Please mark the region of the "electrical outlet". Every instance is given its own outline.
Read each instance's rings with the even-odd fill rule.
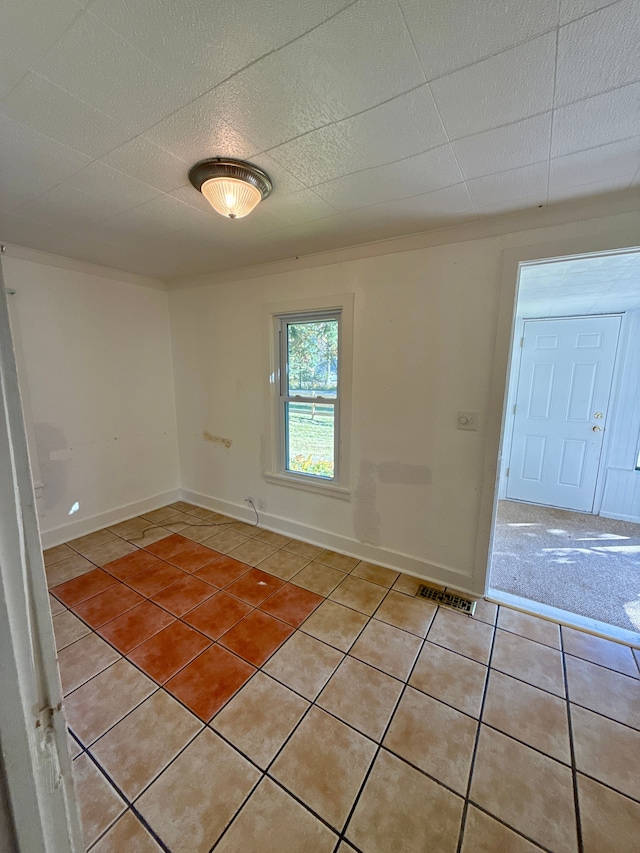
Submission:
[[[258,498],[252,496],[244,497],[244,501],[251,506],[250,502],[254,502],[253,503],[257,511],[262,512],[266,511],[266,502],[264,499]]]
[[[457,430],[476,431],[479,429],[479,413],[476,411],[458,411],[457,416]]]

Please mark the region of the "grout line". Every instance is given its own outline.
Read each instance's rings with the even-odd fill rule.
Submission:
[[[498,629],[494,626],[491,641],[491,645],[487,662],[487,669],[477,724],[476,734],[470,763],[466,794],[465,794],[457,848],[457,853],[461,851],[466,828],[466,820],[470,798],[472,781],[482,725],[482,721],[487,693],[491,668],[491,663]]]
[[[562,653],[562,661],[563,677],[565,685],[565,697],[568,730],[570,751],[572,782],[574,801],[578,853],[583,853],[584,849],[580,811],[577,776],[572,717],[570,707],[570,702],[569,685],[564,650]],[[561,631],[561,648],[564,649],[564,639]]]

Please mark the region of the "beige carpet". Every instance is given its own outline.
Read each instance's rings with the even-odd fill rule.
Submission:
[[[618,521],[591,515],[509,501],[500,501],[494,540],[491,580],[493,588],[629,630],[640,632],[640,524]]]

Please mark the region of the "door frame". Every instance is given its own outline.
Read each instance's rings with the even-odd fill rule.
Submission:
[[[627,231],[621,230],[607,235],[593,234],[565,240],[536,243],[505,250],[502,257],[502,271],[495,339],[491,385],[487,407],[486,436],[472,582],[472,590],[483,596],[489,590],[491,562],[500,477],[503,461],[508,385],[512,363],[513,344],[516,330],[516,311],[521,267],[526,264],[547,262],[573,258],[611,255],[640,251],[637,241],[637,233],[630,224]]]
[[[612,431],[608,426],[615,421],[618,398],[617,391],[619,386],[622,363],[619,354],[624,351],[627,330],[626,313],[613,312],[608,314],[578,315],[573,314],[538,317],[516,317],[514,326],[513,349],[505,394],[505,424],[503,442],[503,458],[500,466],[498,488],[498,500],[506,500],[507,478],[506,471],[510,466],[510,461],[515,421],[513,406],[518,383],[522,359],[522,348],[517,346],[517,341],[524,336],[524,325],[526,321],[580,319],[584,317],[620,317],[621,321],[618,334],[616,354],[612,374],[607,411],[607,427],[603,439],[594,491],[593,510],[590,514],[598,515],[602,502],[611,435]],[[581,512],[578,510],[566,510],[572,512]]]
[[[62,703],[62,694],[35,502],[5,288],[0,257],[0,505],[0,636],[2,689],[0,693],[0,740],[15,848],[26,853],[79,853],[84,849],[67,740],[67,728]]]

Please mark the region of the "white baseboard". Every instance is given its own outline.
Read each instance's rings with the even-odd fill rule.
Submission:
[[[175,489],[89,517],[81,519],[47,531],[41,531],[42,547],[46,549],[88,534],[136,516],[179,500],[181,494],[179,489]]]
[[[414,576],[424,581],[446,586],[477,597],[477,592],[472,591],[472,577],[450,567],[424,561],[417,557],[360,542],[351,538],[270,514],[261,512],[259,516],[260,526],[277,533],[304,541],[317,546],[339,552],[369,562]],[[198,506],[218,512],[245,522],[255,522],[255,512],[246,506],[183,489],[181,493],[181,499]]]

